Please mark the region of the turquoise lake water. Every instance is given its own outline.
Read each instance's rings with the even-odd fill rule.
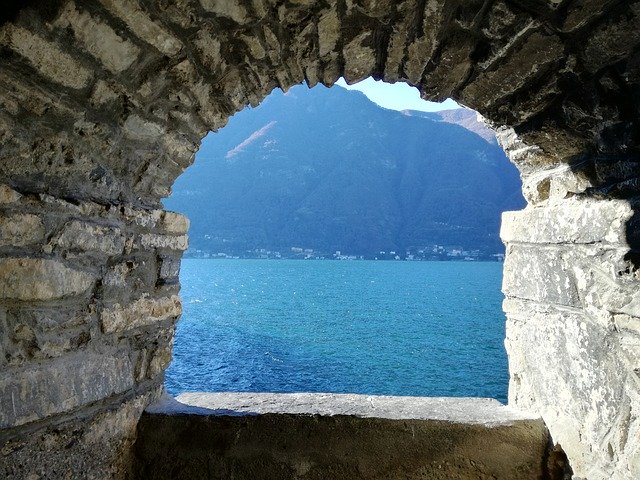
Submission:
[[[424,396],[469,396],[492,397],[506,403],[508,377],[506,355],[504,349],[505,319],[501,309],[502,263],[466,262],[441,262],[250,260],[184,259],[182,265],[181,276],[184,313],[178,324],[173,359],[166,376],[167,390],[174,395],[187,391],[326,392]]]

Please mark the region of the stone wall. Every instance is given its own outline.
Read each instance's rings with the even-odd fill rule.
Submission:
[[[188,221],[182,216],[168,212],[61,199],[44,194],[23,194],[3,184],[0,188],[1,213],[0,218],[0,298],[3,306],[0,315],[0,438],[2,457],[0,476],[4,478],[63,478],[87,471],[92,478],[122,477],[129,467],[128,451],[135,437],[135,428],[142,409],[162,392],[163,372],[170,362],[175,323],[181,312],[178,277],[180,257],[187,244],[186,235]]]
[[[628,250],[624,236],[624,224],[633,212],[626,201],[575,199],[548,206],[529,207],[524,211],[504,214],[502,235],[508,246],[503,288],[505,294],[504,309],[508,317],[506,345],[509,358],[510,376],[509,403],[526,410],[539,412],[549,426],[553,437],[570,455],[572,468],[584,478],[640,478],[640,421],[637,416],[640,405],[640,337],[638,327],[640,312],[640,292],[637,275],[624,258]],[[547,228],[540,229],[539,219],[544,219]]]
[[[635,171],[634,161],[619,159],[611,165],[602,165],[597,157],[588,159],[581,164],[531,169],[526,159],[533,152],[523,152],[520,143],[505,129],[498,137],[508,154],[521,168],[528,205],[524,211],[504,213],[500,235],[507,246],[503,280],[504,307],[507,317],[507,350],[510,370],[509,403],[525,410],[538,412],[546,422],[554,439],[568,453],[576,478],[597,479],[614,478],[631,479],[640,477],[640,273],[637,261],[637,192],[620,186],[617,171]],[[585,164],[597,165],[600,175],[585,173]],[[616,192],[605,196],[604,191]]]
[[[512,372],[510,402],[543,415],[556,440],[563,443],[578,475],[596,478],[632,479],[638,465],[637,396],[637,250],[640,238],[637,217],[640,60],[638,56],[640,3],[631,1],[551,0],[228,0],[96,0],[80,2],[57,0],[11,4],[0,13],[0,286],[0,436],[3,473],[16,477],[124,477],[138,413],[160,391],[179,309],[177,273],[187,225],[183,218],[160,210],[160,199],[169,194],[173,181],[189,165],[204,133],[220,128],[236,110],[259,103],[272,89],[300,83],[332,85],[342,74],[352,82],[369,76],[416,85],[425,99],[451,96],[476,109],[500,130],[504,146],[522,172],[529,208],[509,218],[503,237],[509,243],[505,282],[509,320],[508,342]],[[87,458],[97,444],[101,454]]]

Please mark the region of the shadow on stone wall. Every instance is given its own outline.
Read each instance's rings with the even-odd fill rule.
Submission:
[[[628,154],[615,153],[594,155],[587,159],[580,157],[569,163],[572,171],[575,175],[585,177],[590,185],[581,196],[602,200],[610,199],[627,200],[634,212],[632,216],[626,223],[626,239],[629,250],[624,257],[627,267],[617,272],[618,276],[634,275],[638,278],[637,272],[640,268],[640,154],[634,153]]]

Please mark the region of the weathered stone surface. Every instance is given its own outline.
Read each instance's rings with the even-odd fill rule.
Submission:
[[[510,408],[493,399],[481,398],[425,397],[382,396],[374,395],[317,393],[224,393],[190,392],[177,396],[177,403],[168,398],[163,402],[149,407],[148,413],[189,413],[191,406],[209,410],[213,415],[217,410],[223,415],[285,414],[330,416],[345,415],[367,418],[381,418],[397,420],[429,420],[481,425],[489,427],[512,424],[517,421],[537,419],[530,414]]]
[[[334,51],[340,38],[340,22],[337,11],[338,10],[332,9],[323,13],[318,22],[318,35],[319,53],[320,57],[325,57],[329,54]]]
[[[480,399],[433,399],[347,395],[309,394],[193,394],[199,408],[172,405],[155,407],[143,416],[136,445],[138,475],[142,478],[205,478],[270,479],[276,478],[345,479],[465,479],[492,478],[505,480],[542,478],[545,474],[543,460],[549,440],[542,422],[509,409],[492,400]],[[178,442],[177,438],[190,438],[188,443]]]
[[[186,250],[188,246],[188,240],[186,235],[174,236],[169,235],[145,234],[141,236],[140,242],[143,247],[147,248],[166,249],[180,251]]]
[[[70,352],[84,347],[91,339],[88,315],[68,309],[62,311],[58,306],[58,309],[14,309],[9,310],[4,321],[7,333],[2,362],[10,366],[18,366],[34,361],[58,357]]]
[[[182,309],[182,305],[179,296],[173,296],[166,298],[141,298],[125,306],[117,304],[111,307],[104,309],[101,314],[101,322],[103,333],[123,332],[122,331],[150,325],[157,322],[171,318],[175,319],[180,316]]]
[[[638,290],[638,279],[632,274],[626,274],[629,264],[625,257],[628,251],[626,247],[606,248],[597,245],[581,246],[576,245],[569,249],[564,249],[560,246],[542,246],[512,244],[508,247],[504,270],[503,291],[507,297],[536,301],[544,304],[584,309],[584,312],[596,318],[613,313],[621,313],[640,317],[640,290]]]
[[[86,413],[54,425],[45,427],[21,438],[0,439],[0,477],[8,479],[96,479],[108,479],[127,478],[130,474],[133,450],[132,446],[136,438],[136,427],[143,409],[151,401],[159,396],[160,387],[116,405],[109,405],[101,411]]]
[[[5,258],[0,260],[0,299],[7,300],[37,301],[58,299],[63,297],[85,293],[93,284],[95,280],[93,276],[85,272],[72,269],[66,266],[57,260],[28,258]]]
[[[169,55],[176,55],[182,48],[181,42],[156,23],[147,15],[142,10],[135,2],[124,0],[100,0],[103,5],[108,8],[127,23],[128,27],[132,29],[136,35],[155,47],[164,54]]]
[[[397,2],[396,8],[402,20],[393,24],[393,30],[390,37],[387,53],[387,58],[385,64],[384,77],[386,82],[394,83],[401,79],[400,69],[405,60],[405,47],[409,37],[409,32],[412,19],[410,13],[414,7],[413,1],[405,1],[403,2]],[[416,61],[421,63],[421,69],[423,72],[426,62],[423,58],[412,60],[411,58],[406,61]]]
[[[500,234],[504,243],[520,242],[542,244],[578,243],[585,244],[600,242],[614,244],[624,244],[626,240],[626,224],[633,214],[633,210],[628,201],[620,200],[599,201],[590,199],[571,199],[556,205],[538,208],[530,208],[517,212],[504,212]]]
[[[173,341],[173,332],[170,333],[171,341],[163,344],[154,349],[151,353],[148,367],[145,373],[146,373],[147,378],[154,378],[157,376],[162,374],[169,366],[172,359]]]
[[[102,281],[102,294],[105,299],[110,302],[116,301],[123,305],[130,301],[134,301],[139,298],[154,293],[155,286],[158,281],[158,264],[155,253],[150,252],[137,252],[136,256],[127,258],[126,260],[116,263],[109,267]]]
[[[523,195],[529,204],[534,205],[560,202],[566,199],[579,195],[584,194],[589,188],[594,186],[594,182],[583,173],[578,171],[573,171],[568,165],[561,165],[557,167],[535,171],[532,173],[522,175],[523,187]]]
[[[489,120],[490,125],[495,127],[497,141],[504,150],[508,157],[519,169],[522,175],[526,175],[535,172],[539,171],[541,166],[539,160],[542,155],[541,149],[535,145],[530,145],[524,142],[517,134],[513,128],[502,126],[495,124]],[[523,193],[526,193],[523,188]]]
[[[43,364],[7,370],[0,372],[0,428],[11,427],[42,419],[52,415],[70,411],[82,406],[125,391],[133,386],[133,368],[127,351],[106,352],[102,355],[85,351],[72,354],[52,360]]]
[[[51,243],[55,246],[64,249],[99,252],[108,255],[114,255],[121,254],[124,248],[125,242],[125,238],[119,227],[115,227],[96,225],[78,221],[73,221],[66,224],[62,230]]]
[[[429,99],[436,101],[443,101],[449,97],[454,96],[467,79],[472,68],[472,64],[470,56],[474,49],[474,45],[466,39],[461,39],[459,43],[446,45],[441,52],[438,63],[421,76],[423,79],[421,83],[421,94],[422,98]],[[409,79],[413,84],[413,79]]]
[[[183,215],[173,212],[167,211],[163,213],[162,220],[162,225],[165,231],[172,234],[183,235],[187,233],[189,228],[189,219]]]
[[[163,127],[145,119],[137,115],[130,115],[127,119],[124,125],[124,132],[131,138],[135,140],[154,140],[159,138],[164,132]]]
[[[625,357],[620,355],[620,345],[630,339],[628,335],[594,322],[580,311],[551,307],[528,302],[515,302],[511,300],[504,305],[508,315],[506,347],[509,354],[510,380],[509,401],[521,408],[539,412],[546,419],[553,438],[570,454],[572,470],[585,478],[605,478],[609,476],[624,479],[634,479],[640,472],[640,451],[636,440],[640,431],[640,423],[635,412],[640,396],[637,380]],[[638,365],[636,356],[632,364]]]
[[[143,382],[148,379],[155,381],[162,379],[164,370],[168,367],[172,357],[173,342],[175,330],[175,324],[166,325],[166,322],[160,329],[154,330],[151,334],[146,336],[146,341],[135,354],[135,377],[137,382]]]
[[[638,29],[640,10],[640,6],[637,2],[630,7],[633,13],[626,19],[619,18],[613,19],[591,32],[583,53],[582,59],[588,67],[591,72],[595,72],[628,56],[633,45],[637,45],[640,41],[640,32]]]
[[[407,47],[407,54],[405,59],[404,72],[406,77],[411,83],[416,85],[420,83],[426,67],[429,62],[436,51],[446,31],[448,24],[451,20],[452,10],[452,5],[448,5],[447,2],[429,2],[424,4],[424,12],[415,12],[418,19],[422,16],[422,23],[420,32]],[[408,6],[409,11],[419,8],[420,4],[416,5],[409,3]],[[407,17],[411,20],[413,16],[409,14]]]
[[[346,60],[344,70],[344,78],[350,83],[354,83],[363,80],[369,76],[371,71],[375,68],[376,58],[376,52],[370,47],[365,44],[371,41],[371,33],[367,32],[358,36],[345,46],[344,55]]]
[[[71,28],[77,40],[110,71],[114,73],[119,73],[129,68],[139,55],[140,51],[134,44],[118,35],[109,25],[94,18],[87,12],[77,9],[73,2],[67,2],[55,25],[64,28]]]
[[[172,257],[166,257],[161,259],[161,265],[159,275],[159,277],[165,279],[169,279],[178,277],[180,270],[180,260],[176,258]]]
[[[32,214],[15,214],[10,216],[0,216],[0,246],[15,246],[19,247],[28,245],[43,241],[45,233],[44,225],[40,217]]]
[[[247,12],[244,6],[237,0],[199,0],[204,9],[217,15],[231,19],[238,23],[243,23],[247,21]]]
[[[92,77],[91,73],[69,55],[63,52],[43,38],[23,28],[9,25],[4,32],[4,38],[0,34],[0,42],[8,45],[15,51],[26,58],[34,68],[49,80],[68,87],[79,89],[85,87]]]
[[[0,204],[10,204],[18,201],[22,197],[19,193],[8,186],[0,183]]]
[[[502,99],[512,95],[519,90],[531,84],[533,78],[545,75],[551,66],[559,61],[564,55],[563,46],[559,38],[538,33],[534,33],[524,39],[519,39],[520,48],[507,50],[504,55],[508,57],[503,68],[488,72],[478,77],[477,81],[470,83],[463,91],[460,99],[464,102],[471,100],[475,104],[479,99],[487,105],[498,102]],[[521,60],[527,58],[526,62]]]
[[[622,249],[617,252],[610,252],[604,255],[588,255],[581,261],[573,261],[573,269],[585,312],[590,315],[596,317],[605,312],[609,314],[624,314],[640,318],[640,291],[637,278],[627,278],[625,274],[628,263],[623,259],[627,249]]]
[[[563,258],[563,251],[555,248],[544,249],[511,245],[508,248],[504,266],[503,283],[503,293],[507,296],[579,308],[581,304],[575,278],[571,270],[570,263]]]

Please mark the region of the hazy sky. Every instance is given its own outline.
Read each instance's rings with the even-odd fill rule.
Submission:
[[[353,89],[361,91],[372,101],[385,108],[397,110],[403,110],[407,109],[425,111],[435,111],[457,108],[460,106],[454,101],[449,99],[441,103],[429,102],[421,99],[417,89],[406,84],[400,82],[393,84],[389,84],[382,81],[375,81],[370,77],[360,82],[350,86],[341,78],[336,84],[348,89]]]

